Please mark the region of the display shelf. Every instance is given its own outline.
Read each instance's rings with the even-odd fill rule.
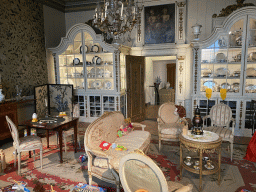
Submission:
[[[216,104],[223,101],[220,97],[220,88],[227,88],[227,94],[224,102],[230,106],[232,110],[232,115],[236,120],[235,135],[244,136],[249,132],[245,130],[246,106],[246,102],[256,97],[256,7],[246,7],[236,11],[235,11],[223,21],[223,24],[216,29],[208,38],[200,41],[193,41],[194,49],[193,87],[192,106],[194,110],[199,103],[206,98],[205,88],[213,88],[212,99],[214,98]],[[204,111],[202,115],[207,115],[206,107],[200,108]]]

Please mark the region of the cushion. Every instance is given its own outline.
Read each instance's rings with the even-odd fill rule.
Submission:
[[[92,169],[92,173],[98,175],[98,177],[101,177],[106,178],[111,180],[115,180],[115,178],[112,173],[111,169],[96,167],[98,166],[92,166],[91,171]]]
[[[110,157],[111,155],[110,163],[114,168],[115,169],[118,171],[119,167],[119,162],[122,157],[130,152],[134,151],[135,149],[139,149],[145,152],[145,151],[148,147],[150,143],[151,136],[149,132],[145,131],[143,131],[135,130],[127,135],[116,139],[115,143],[119,145],[122,145],[128,149],[127,151],[118,151],[114,150],[116,149],[110,148],[108,152],[107,152]]]
[[[182,129],[183,129],[184,125],[180,123],[169,123],[167,124],[159,124],[159,128],[160,128],[162,134],[166,134],[177,135],[177,134],[181,133]]]
[[[37,149],[41,148],[39,147],[42,146],[41,138],[37,136],[33,135],[32,136],[28,136],[21,138],[20,139],[20,146],[19,146],[21,150]]]
[[[93,164],[94,166],[102,168],[108,168],[108,160],[109,159],[105,158],[96,157],[95,159],[94,157]]]
[[[234,135],[233,135],[231,130],[229,128],[225,128],[213,126],[209,127],[205,127],[204,130],[210,131],[215,133],[219,135],[223,140],[229,141],[233,141],[234,139]]]

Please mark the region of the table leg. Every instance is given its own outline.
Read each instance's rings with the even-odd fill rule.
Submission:
[[[58,132],[59,136],[59,140],[60,150],[60,163],[63,163],[62,152],[62,128],[59,128]]]
[[[199,187],[199,191],[203,190],[202,189],[202,149],[200,149],[200,153],[199,166],[200,164],[199,168],[200,180]]]
[[[183,159],[182,150],[182,146],[180,142],[180,179],[182,179],[182,163]]]
[[[47,128],[46,132],[47,144],[47,148],[49,148],[49,130]]]
[[[218,181],[219,186],[220,184],[220,179],[221,165],[221,147],[219,147],[219,155],[218,162],[219,170]]]
[[[31,133],[30,128],[29,126],[26,126],[27,132],[27,136],[30,136]],[[31,151],[29,151],[29,158],[31,158]]]
[[[74,133],[75,147],[75,154],[77,151],[77,134],[78,122],[77,124],[78,120],[76,120],[74,126]]]

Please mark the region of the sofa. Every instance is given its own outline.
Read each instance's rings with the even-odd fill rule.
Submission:
[[[113,183],[117,185],[117,192],[119,190],[120,181],[118,171],[119,173],[119,163],[121,158],[126,155],[135,150],[141,150],[146,154],[149,148],[151,136],[149,132],[144,131],[145,125],[138,123],[132,123],[132,125],[136,127],[138,126],[142,128],[142,130],[135,130],[121,137],[118,137],[117,133],[121,126],[125,124],[125,119],[122,113],[118,111],[112,112],[106,112],[99,118],[90,124],[86,130],[84,140],[85,150],[88,157],[88,163],[89,185],[93,184],[92,183],[92,175],[106,182]],[[123,151],[118,151],[111,147],[107,151],[103,151],[99,146],[104,141],[112,144],[113,143],[124,146],[128,149]]]

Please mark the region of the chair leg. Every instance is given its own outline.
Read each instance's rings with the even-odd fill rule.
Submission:
[[[159,153],[161,149],[161,139],[159,139]]]
[[[20,166],[21,168],[21,152],[18,152],[18,175],[22,174],[21,173]]]
[[[35,163],[35,158],[36,154],[34,149],[33,151],[33,155],[34,153],[33,158],[33,159]]]
[[[43,159],[42,155],[43,157],[42,152],[43,150],[41,146],[40,151],[40,158],[41,170],[42,168],[42,157]]]
[[[92,176],[91,171],[87,172],[89,173],[89,184],[91,187],[92,183]]]
[[[15,149],[14,153],[15,151],[14,158],[14,167],[16,167],[17,154],[17,150]]]
[[[231,161],[232,163],[233,151],[233,143],[232,141],[230,145],[231,151]]]

